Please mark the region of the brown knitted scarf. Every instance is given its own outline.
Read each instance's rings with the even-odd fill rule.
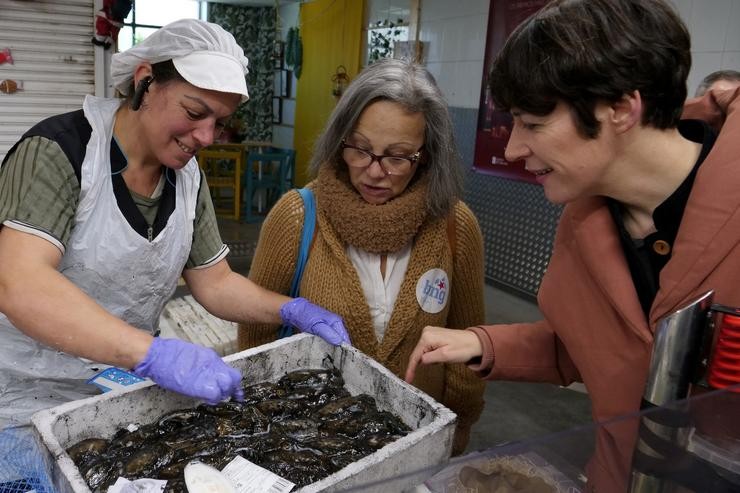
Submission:
[[[342,242],[372,253],[380,254],[398,251],[412,240],[427,216],[426,197],[428,182],[427,172],[412,182],[402,194],[381,205],[370,204],[364,200],[351,183],[346,168],[336,169],[332,166],[324,165],[320,169],[315,190],[318,208],[322,211]]]

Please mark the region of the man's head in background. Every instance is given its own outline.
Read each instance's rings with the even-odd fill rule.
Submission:
[[[695,93],[695,98],[704,95],[709,89],[730,90],[740,86],[740,72],[733,70],[720,70],[708,74],[700,83]]]

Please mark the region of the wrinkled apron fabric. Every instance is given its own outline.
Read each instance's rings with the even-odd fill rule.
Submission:
[[[120,100],[87,96],[83,105],[84,114],[93,129],[82,166],[80,199],[71,236],[59,266],[59,271],[110,313],[136,327],[149,332],[156,331],[162,309],[172,295],[191,248],[200,171],[194,158],[176,174],[176,206],[163,230],[150,242],[132,229],[117,205],[111,178],[110,145],[113,138],[113,123]],[[94,362],[62,353],[37,342],[16,329],[0,312],[0,427],[27,424],[36,411],[74,400],[97,394],[96,387],[85,382],[102,367]]]

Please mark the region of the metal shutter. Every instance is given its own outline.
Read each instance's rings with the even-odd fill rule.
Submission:
[[[95,93],[94,48],[92,44],[94,7],[94,0],[1,0],[0,5],[0,49],[10,48],[14,61],[13,65],[8,63],[0,65],[0,80],[11,79],[23,85],[22,89],[12,94],[0,93],[0,163],[10,148],[24,132],[34,124],[46,117],[80,108],[85,95]]]

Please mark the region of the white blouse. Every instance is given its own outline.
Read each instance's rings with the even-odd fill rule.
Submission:
[[[387,254],[385,279],[381,272],[381,255],[367,252],[351,246],[347,246],[347,253],[357,271],[369,309],[377,339],[382,342],[389,320],[409,263],[412,242],[396,253]]]

